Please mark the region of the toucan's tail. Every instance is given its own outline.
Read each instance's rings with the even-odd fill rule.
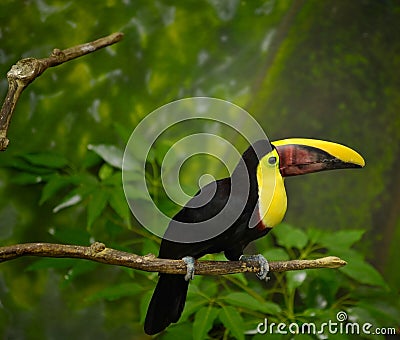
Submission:
[[[189,282],[184,280],[184,275],[168,274],[160,274],[159,280],[155,289],[147,311],[144,327],[145,332],[150,335],[158,333],[162,331],[172,323],[178,321],[184,308]]]

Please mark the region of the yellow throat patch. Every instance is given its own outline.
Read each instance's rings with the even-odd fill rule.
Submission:
[[[257,177],[259,201],[259,211],[260,217],[265,227],[273,227],[281,222],[285,214],[287,207],[287,198],[283,179],[279,170],[279,156],[276,150],[273,150],[263,157],[260,161],[257,167]]]

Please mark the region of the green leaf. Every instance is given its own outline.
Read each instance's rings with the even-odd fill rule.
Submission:
[[[80,163],[80,167],[83,169],[87,169],[98,165],[99,164],[103,163],[103,159],[100,156],[93,152],[87,152],[85,155],[84,159]]]
[[[54,168],[56,169],[65,167],[68,163],[67,159],[64,157],[58,154],[47,152],[39,152],[41,153],[23,154],[22,153],[21,157],[26,160],[30,163],[37,166],[41,166],[49,168]]]
[[[231,306],[223,306],[219,314],[219,318],[224,325],[231,333],[235,338],[241,340],[245,338],[244,335],[244,324],[243,319],[239,312],[238,313],[237,309]]]
[[[208,333],[212,327],[215,319],[218,315],[219,310],[209,305],[201,308],[196,312],[194,321],[193,326],[193,340],[202,340],[206,338]]]
[[[344,282],[344,275],[332,269],[319,269],[317,270],[307,270],[307,278],[306,283],[299,287],[299,291],[306,306],[309,308],[313,307],[323,309],[326,305],[330,306],[336,303],[337,299],[337,294],[340,287]]]
[[[326,232],[320,229],[314,228],[311,227],[306,230],[306,232],[311,243],[312,242],[313,244],[317,243],[320,243],[320,239],[326,234]],[[328,234],[332,235],[332,233],[330,233]]]
[[[82,196],[79,194],[72,192],[62,201],[62,202],[55,207],[53,208],[53,212],[56,213],[63,209],[70,207],[79,203],[82,201]]]
[[[152,288],[151,290],[142,293],[141,296],[139,308],[140,314],[140,323],[142,324],[144,323],[148,307],[153,293],[153,292]]]
[[[265,251],[261,254],[269,261],[282,261],[289,260],[290,258],[288,254],[284,249],[280,248],[273,248]]]
[[[346,274],[358,282],[365,284],[376,285],[376,286],[387,287],[387,285],[380,273],[372,266],[368,263],[362,260],[353,258],[348,260],[348,262],[346,266],[340,268],[339,270]]]
[[[87,172],[83,172],[81,173],[77,173],[70,176],[71,180],[72,183],[82,188],[80,192],[84,192],[88,193],[92,190],[98,185],[98,181],[96,177],[93,175]],[[86,187],[85,192],[84,190]]]
[[[62,287],[64,287],[72,282],[76,277],[94,270],[98,267],[98,263],[96,263],[92,261],[83,261],[81,260],[74,264],[68,271],[66,275],[64,275],[64,280],[62,284]]]
[[[112,208],[124,221],[128,222],[130,218],[131,214],[130,210],[123,191],[122,187],[118,187],[120,188],[113,188],[113,189],[109,191],[109,203]]]
[[[192,296],[199,297],[201,293],[201,291],[199,288],[199,281],[201,284],[203,277],[201,276],[198,277],[199,280],[196,278],[195,282],[194,279],[190,285],[189,284],[188,292],[188,296]]]
[[[103,181],[112,176],[113,172],[114,172],[113,167],[112,167],[108,164],[106,163],[102,165],[99,170],[98,175],[100,179],[101,180]]]
[[[304,270],[300,270],[298,271],[292,271],[286,272],[287,284],[287,286],[289,290],[293,290],[301,286],[307,277],[307,272]]]
[[[209,280],[203,280],[200,285],[200,290],[204,292],[207,292],[207,296],[210,298],[218,295],[219,293],[218,281],[217,280],[213,280],[207,279]]]
[[[237,274],[232,274],[228,276],[231,278],[233,278],[239,281],[246,286],[248,285],[248,281],[245,274],[243,273],[235,273]]]
[[[100,156],[103,160],[112,166],[117,168],[122,169],[123,151],[122,149],[114,145],[108,145],[104,144],[94,145],[90,144],[89,146],[88,144],[88,149],[94,152]]]
[[[305,247],[308,241],[308,237],[306,233],[300,229],[291,226],[287,224],[281,224],[272,230],[277,240],[278,244],[286,248],[293,248],[301,249]]]
[[[11,177],[10,182],[21,185],[34,184],[40,183],[44,181],[44,179],[43,175],[32,173],[18,173]]]
[[[103,300],[113,301],[119,299],[123,297],[135,296],[143,291],[142,285],[132,282],[127,283],[115,284],[100,291],[88,297],[86,301],[93,302]]]
[[[164,340],[169,340],[186,339],[191,338],[187,336],[190,335],[192,331],[192,324],[190,323],[182,323],[180,320],[177,324],[173,324],[168,327],[165,333],[166,334],[163,334],[161,339]]]
[[[54,209],[53,207],[53,212],[56,213],[61,210],[65,208],[70,207],[79,203],[86,197],[94,191],[98,186],[98,182],[95,177],[87,173],[81,173],[83,174],[78,174],[70,176],[71,183],[77,185],[77,187],[69,192],[63,200]]]
[[[108,186],[111,186],[114,190],[114,188],[123,189],[122,176],[122,175],[121,171],[113,171],[113,175],[109,176],[102,181],[102,183]]]
[[[400,311],[397,306],[394,305],[394,301],[390,302],[384,302],[384,303],[373,301],[364,300],[359,303],[356,308],[361,308],[369,312],[377,320],[379,325],[386,325],[390,324],[395,325],[400,319]]]
[[[199,310],[200,308],[209,303],[209,301],[200,296],[196,296],[194,297],[190,297],[187,301],[181,317],[180,320],[183,321],[187,320],[190,316]],[[193,284],[189,285],[192,286],[192,285]],[[189,293],[188,296],[189,297]]]
[[[322,245],[329,249],[344,249],[349,248],[355,243],[360,240],[365,232],[365,230],[341,230],[334,233],[335,234],[329,233],[325,233],[319,238],[318,242]]]
[[[351,316],[352,321],[361,324],[368,322],[376,327],[379,327],[379,323],[374,313],[369,310],[365,309],[361,307],[356,306],[354,307],[348,308],[346,311],[349,316]],[[372,339],[376,339],[376,336],[375,338]]]
[[[103,188],[99,188],[99,189],[93,192],[91,196],[91,198],[88,204],[87,217],[87,226],[90,228],[95,220],[99,217],[105,208],[107,204],[108,200],[108,192]]]
[[[34,174],[48,174],[54,172],[54,169],[49,168],[45,168],[41,166],[36,166],[25,160],[21,158],[17,157],[12,157],[10,160],[10,158],[3,160],[2,161],[2,167],[6,167],[15,169],[19,171],[20,172],[24,172]]]
[[[41,205],[63,188],[71,184],[71,177],[61,176],[57,174],[52,175],[49,180],[43,188],[39,204]]]
[[[269,301],[265,301],[261,302],[256,299],[250,295],[246,293],[240,292],[234,292],[222,297],[222,300],[232,305],[244,308],[251,310],[258,311],[268,314],[276,314],[281,312],[280,306],[274,303]]]
[[[124,125],[114,121],[113,126],[118,135],[123,141],[125,143],[127,142],[129,138],[132,133],[132,129],[130,126],[128,129],[128,125]]]

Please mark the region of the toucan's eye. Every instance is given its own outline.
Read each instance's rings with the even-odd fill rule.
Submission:
[[[268,158],[268,162],[271,166],[272,165],[276,164],[277,158],[273,156]]]

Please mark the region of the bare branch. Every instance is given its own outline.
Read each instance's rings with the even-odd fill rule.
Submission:
[[[64,50],[54,49],[50,56],[42,59],[30,58],[26,58],[19,61],[13,65],[7,75],[9,85],[7,94],[0,112],[0,151],[6,150],[9,142],[7,135],[8,128],[17,102],[22,92],[29,84],[43,73],[47,68],[56,66],[76,58],[87,54],[120,41],[124,35],[118,32],[91,42],[69,48]]]
[[[89,260],[106,264],[122,266],[135,269],[151,272],[158,272],[172,274],[186,274],[186,264],[181,260],[176,260],[160,259],[151,254],[143,256],[108,248],[102,243],[95,242],[89,247],[73,245],[69,245],[42,243],[29,243],[0,247],[0,262],[3,262],[25,256],[53,257],[58,258],[76,258]],[[246,272],[257,272],[261,269],[256,261],[196,261],[195,268],[196,275],[221,275]],[[330,256],[318,259],[310,260],[273,261],[269,263],[271,272],[282,272],[292,270],[310,269],[319,268],[338,268],[347,264],[345,261],[337,257]]]

